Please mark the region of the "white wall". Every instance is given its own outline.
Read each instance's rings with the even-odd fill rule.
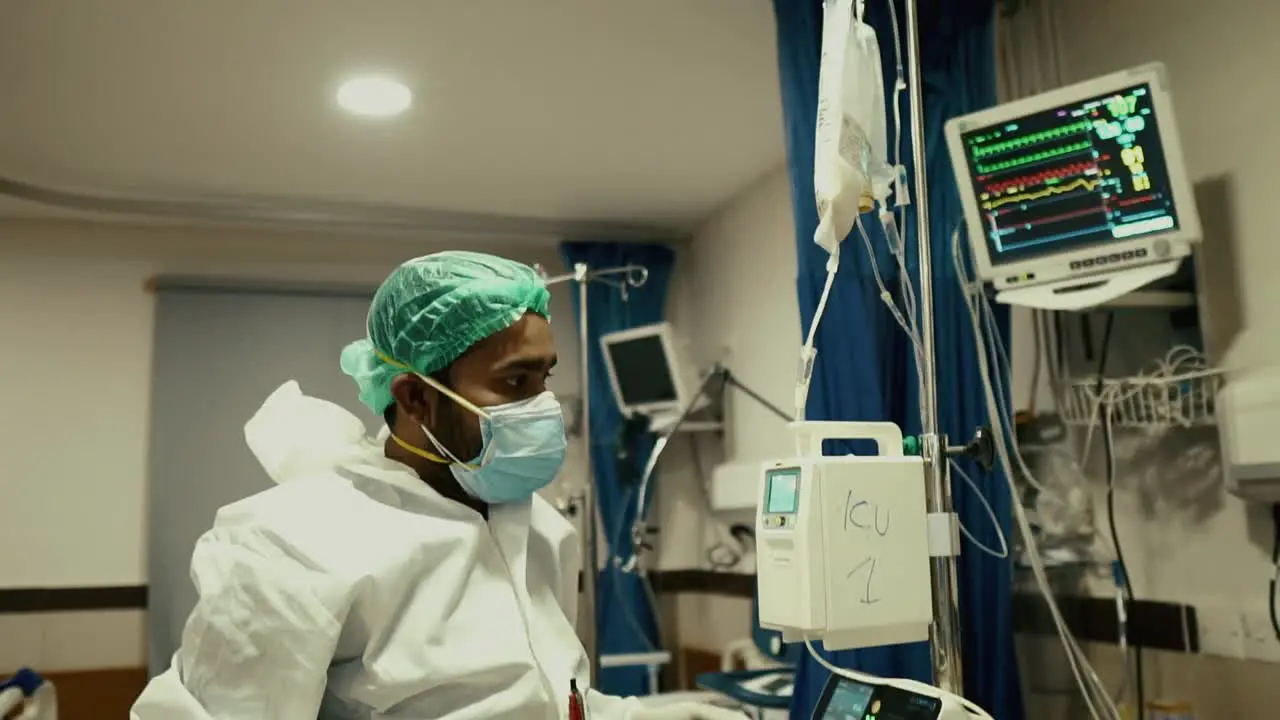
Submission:
[[[1068,83],[1152,61],[1167,65],[1188,170],[1197,188],[1205,234],[1201,270],[1202,318],[1211,356],[1224,357],[1228,367],[1241,368],[1280,363],[1280,317],[1274,310],[1280,297],[1274,274],[1280,263],[1280,249],[1273,240],[1275,195],[1280,188],[1280,136],[1271,128],[1280,106],[1273,75],[1280,53],[1272,31],[1280,17],[1280,5],[1232,0],[1212,3],[1189,0],[1081,0],[1054,3]],[[1215,431],[1173,432],[1160,439],[1127,434],[1117,441],[1117,522],[1135,590],[1140,597],[1196,605],[1206,653],[1257,657],[1280,648],[1238,653],[1225,641],[1231,623],[1246,615],[1254,623],[1266,617],[1272,527],[1265,508],[1248,506],[1222,490]],[[1280,692],[1274,684],[1274,665],[1153,653],[1148,659],[1148,695],[1194,700],[1200,717],[1271,718]],[[1016,405],[1026,408],[1031,354],[1030,324],[1025,322],[1015,326],[1014,351]],[[1131,360],[1142,358],[1132,335],[1152,330],[1166,319],[1128,311],[1116,323]],[[1106,535],[1101,460],[1097,441],[1090,466],[1097,527]],[[1113,649],[1100,653],[1105,679],[1118,680]],[[1040,712],[1046,717],[1068,717],[1048,712],[1061,698],[1043,697]],[[1111,593],[1109,577],[1089,583],[1095,593]],[[1039,394],[1042,409],[1050,396],[1043,382]],[[1163,349],[1148,345],[1148,360]]]
[[[1280,161],[1280,137],[1271,126],[1280,109],[1280,94],[1275,92],[1274,69],[1280,54],[1272,29],[1280,20],[1280,5],[1233,0],[1208,4],[1194,0],[1084,0],[1057,4],[1065,66],[1072,82],[1152,60],[1163,62],[1168,68],[1188,169],[1195,182],[1226,176],[1234,192],[1233,237],[1206,236],[1206,249],[1233,239],[1244,318],[1248,330],[1232,350],[1232,362],[1243,365],[1280,363],[1280,316],[1273,311],[1280,301],[1280,286],[1274,282],[1274,269],[1280,266],[1280,244],[1273,241],[1275,226],[1273,209],[1280,181],[1275,169]]]
[[[419,242],[256,234],[252,232],[117,226],[59,222],[6,222],[0,225],[0,348],[0,427],[5,427],[0,468],[0,546],[7,549],[0,588],[137,585],[146,583],[144,515],[148,450],[154,296],[143,288],[146,279],[163,273],[367,284],[374,288],[398,261],[441,248]],[[553,290],[553,326],[562,359],[552,387],[564,395],[579,395],[576,333],[568,293]],[[554,246],[511,247],[478,242],[467,247],[561,268]]]
[[[721,359],[740,381],[786,411],[790,409],[801,336],[796,289],[796,257],[789,183],[785,167],[780,167],[756,182],[700,227],[694,236],[687,265],[689,276],[697,280],[684,286],[690,293],[684,300],[692,309],[689,330],[704,360]],[[770,412],[739,393],[731,393],[727,448],[731,460],[761,460],[787,453],[792,447],[782,431],[785,425]]]
[[[703,368],[720,359],[746,385],[784,409],[790,408],[800,341],[793,225],[787,171],[781,166],[742,192],[696,230],[687,252],[678,259],[673,321],[690,343],[690,361]],[[687,450],[682,449],[663,461],[660,500],[662,511],[662,537],[658,562],[662,569],[709,568],[704,550],[719,538],[725,522],[753,522],[752,512],[708,514],[703,495],[694,484],[700,479],[690,471]],[[790,450],[783,422],[742,394],[731,390],[727,399],[727,429],[722,441],[714,436],[701,437],[706,480],[714,460],[749,461],[776,457]],[[744,599],[688,594],[676,599],[680,645],[715,651],[750,632],[750,602]]]
[[[1210,308],[1204,321],[1214,336],[1221,336],[1223,327],[1243,321],[1245,328],[1225,354],[1231,367],[1280,364],[1280,285],[1273,279],[1280,264],[1280,244],[1275,243],[1275,198],[1280,189],[1280,135],[1273,130],[1274,118],[1280,115],[1280,93],[1275,92],[1274,69],[1280,58],[1273,30],[1280,18],[1280,5],[1232,0],[1214,3],[1183,0],[1083,0],[1056,4],[1068,81],[1076,81],[1157,59],[1168,68],[1188,171],[1197,185],[1227,177],[1231,207],[1201,209],[1206,214],[1204,252],[1211,256],[1234,255],[1234,266],[1208,288],[1212,295],[1238,294],[1243,313],[1238,320],[1221,303]],[[1272,573],[1269,560],[1270,524],[1264,508],[1251,508],[1218,489],[1190,515],[1172,497],[1186,488],[1184,483],[1153,497],[1130,491],[1120,495],[1121,528],[1133,550],[1131,564],[1138,590],[1146,597],[1209,606],[1241,607],[1259,612],[1266,609],[1265,583]],[[1143,474],[1150,489],[1152,468],[1129,465],[1128,487],[1135,490]],[[1225,223],[1211,219],[1225,211],[1229,214]],[[1174,475],[1168,467],[1159,474]]]

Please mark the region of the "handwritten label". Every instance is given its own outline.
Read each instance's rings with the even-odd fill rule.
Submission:
[[[874,596],[875,574],[880,558],[878,547],[882,539],[886,538],[891,528],[891,511],[871,501],[856,498],[852,490],[847,493],[844,514],[844,530],[860,538],[858,546],[866,550],[867,555],[848,572],[847,579],[851,580],[860,573],[865,576],[865,590],[859,601],[865,605],[871,605],[879,602],[880,598]]]

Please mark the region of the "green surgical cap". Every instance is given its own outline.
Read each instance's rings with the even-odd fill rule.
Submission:
[[[509,327],[530,311],[549,317],[549,292],[538,272],[526,265],[487,254],[450,250],[414,259],[399,266],[381,285],[373,299],[367,318],[367,338],[351,343],[341,352],[340,368],[358,384],[360,401],[380,416],[394,402],[390,388],[395,377],[411,372],[427,376],[449,366],[475,343]]]

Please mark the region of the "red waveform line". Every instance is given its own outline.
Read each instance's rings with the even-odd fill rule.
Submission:
[[[996,194],[1001,193],[1012,187],[1035,185],[1053,179],[1061,179],[1084,174],[1090,170],[1097,170],[1096,164],[1091,161],[1076,163],[1035,173],[1000,181],[984,187],[985,192]]]
[[[1083,216],[1095,213],[1104,212],[1104,209],[1100,207],[1079,210],[1038,219],[1027,222],[1018,222],[1016,221],[1004,223],[1005,227],[1013,226],[1028,227],[1033,227]]]
[[[1152,193],[1147,195],[1121,200],[1118,204],[1123,207],[1129,206],[1149,201],[1155,198],[1156,194]]]
[[[1021,185],[1032,185],[1050,179],[1056,179],[1091,170],[1098,171],[1098,163],[1112,159],[1109,154],[1103,153],[1094,161],[1075,163],[1061,168],[1053,169],[1000,181],[984,188],[985,192],[998,193],[1011,187]],[[977,180],[981,181],[993,176],[995,174],[979,175]]]

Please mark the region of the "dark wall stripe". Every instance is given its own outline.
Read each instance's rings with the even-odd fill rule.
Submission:
[[[123,609],[145,609],[147,605],[147,586],[122,586],[118,587],[49,588],[0,589],[0,614]]]
[[[654,572],[649,575],[656,593],[696,593],[738,597],[751,599],[754,595],[756,587],[756,575],[750,574],[695,570],[678,570]]]
[[[1139,600],[1129,607],[1126,637],[1131,645],[1176,652],[1199,653],[1198,622],[1195,607],[1171,603]],[[1070,596],[1056,598],[1060,611],[1077,640],[1114,644],[1119,644],[1119,629],[1114,599],[1093,597]],[[1039,595],[1019,593],[1013,597],[1013,615],[1015,632],[1027,634],[1052,635],[1056,633],[1047,605]]]
[[[120,587],[0,589],[0,614],[121,609],[145,609],[147,604],[147,586],[124,586]],[[1139,600],[1129,610],[1128,642],[1132,645],[1177,652],[1199,652],[1198,623],[1195,608],[1172,603]],[[756,575],[698,570],[674,570],[650,573],[649,577],[656,592],[667,594],[696,593],[751,599],[755,591]],[[1089,597],[1058,597],[1058,604],[1069,627],[1080,641],[1118,644],[1119,632],[1113,599]],[[1047,606],[1039,595],[1018,592],[1013,599],[1014,632],[1037,635],[1056,634]]]
[[[1127,635],[1130,645],[1176,652],[1199,653],[1198,624],[1195,608],[1172,603],[1139,600],[1129,608]],[[699,593],[748,598],[754,596],[756,579],[755,575],[695,570],[679,570],[652,573],[650,577],[657,593]],[[1066,623],[1078,640],[1097,643],[1118,644],[1119,632],[1114,599],[1083,597],[1057,597],[1057,601]],[[1035,635],[1057,635],[1046,603],[1039,594],[1015,593],[1013,600],[1013,619],[1016,633]]]

